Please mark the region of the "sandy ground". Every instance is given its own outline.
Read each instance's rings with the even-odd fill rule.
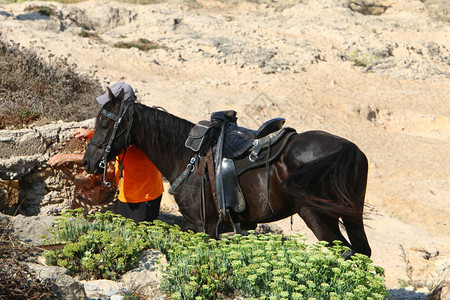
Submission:
[[[368,157],[370,166],[366,200],[367,206],[366,230],[372,249],[374,263],[386,268],[386,282],[389,289],[399,288],[398,279],[429,285],[443,273],[437,270],[450,266],[450,204],[450,23],[430,17],[431,13],[423,2],[416,0],[368,1],[388,6],[387,10],[379,16],[363,15],[350,10],[346,1],[333,0],[242,2],[205,0],[201,1],[178,1],[144,6],[107,2],[83,2],[75,5],[41,2],[29,2],[0,6],[0,30],[4,38],[34,49],[46,58],[50,53],[60,56],[69,56],[69,61],[77,64],[80,71],[96,76],[105,86],[116,81],[127,81],[136,88],[138,98],[145,104],[162,106],[170,112],[193,122],[208,118],[211,112],[227,109],[237,110],[240,125],[255,128],[269,118],[281,116],[287,118],[287,125],[301,131],[321,129],[346,138],[357,144]],[[111,45],[120,41],[132,41],[144,38],[161,45],[160,49],[144,52],[135,49],[118,49]],[[294,217],[292,228],[288,219],[276,223],[287,234],[304,233],[314,242],[314,238],[300,218]],[[55,15],[48,17],[24,10],[33,5],[52,5]],[[172,199],[166,195],[162,204],[165,211],[177,208]],[[82,27],[90,28],[99,38],[81,38]]]

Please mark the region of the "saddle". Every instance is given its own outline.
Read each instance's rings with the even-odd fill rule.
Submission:
[[[256,130],[251,130],[237,125],[236,111],[221,111],[211,114],[211,121],[201,121],[192,128],[184,144],[202,158],[212,151],[214,166],[209,166],[208,172],[211,181],[211,177],[215,178],[215,183],[211,182],[214,190],[219,211],[223,214],[230,208],[237,213],[243,212],[246,207],[245,199],[238,181],[238,176],[251,169],[271,164],[280,154],[290,137],[295,133],[294,129],[284,126],[285,118],[277,118],[266,121]],[[209,148],[213,150],[208,152]]]
[[[285,122],[285,118],[275,118],[267,121],[260,126],[258,130],[252,130],[242,127],[237,126],[236,111],[220,111],[212,114],[211,121],[201,121],[192,128],[184,145],[197,153],[205,153],[207,149],[217,143],[221,133],[223,140],[223,156],[230,159],[238,158],[247,152],[253,146],[254,150],[250,153],[256,162],[259,151],[268,145],[269,139],[276,140],[282,136],[284,132],[282,127]]]

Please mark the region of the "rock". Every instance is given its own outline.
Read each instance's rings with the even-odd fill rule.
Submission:
[[[0,179],[0,210],[4,210],[6,208],[10,207],[15,204],[19,204],[19,191],[20,189],[18,180],[4,180]]]
[[[87,296],[90,299],[109,299],[113,296],[118,296],[124,293],[125,288],[123,283],[110,280],[94,280],[90,281],[78,281],[83,286]]]
[[[427,300],[427,294],[417,293],[414,291],[414,287],[410,286],[407,287],[403,289],[388,290],[390,291],[388,291],[392,299],[405,300]]]
[[[47,161],[48,157],[38,154],[33,155],[25,156],[14,156],[9,158],[1,159],[0,170],[0,178],[4,180],[17,180],[25,175],[30,173],[33,169],[41,165]]]
[[[112,7],[109,5],[100,3],[91,9],[86,10],[74,6],[67,7],[68,11],[64,17],[73,22],[82,29],[89,30],[93,30],[100,34],[122,25],[128,24],[136,17],[137,13],[123,7]]]
[[[52,288],[58,295],[59,299],[108,299],[115,295],[119,296],[134,293],[148,297],[151,299],[165,299],[162,293],[159,289],[159,285],[161,281],[161,274],[158,265],[166,263],[165,257],[160,251],[154,250],[147,250],[142,253],[139,258],[139,262],[136,268],[124,274],[120,281],[104,280],[80,281],[78,282],[68,275],[66,269],[58,267],[41,265],[34,263],[27,263],[31,270],[37,274],[38,278],[46,282],[51,282]],[[0,218],[7,218],[11,220],[17,236],[20,240],[35,246],[44,244],[40,236],[47,233],[46,229],[51,227],[56,217],[44,217],[36,216],[28,217],[20,215],[13,217],[9,217],[5,215],[0,215]]]
[[[166,264],[165,256],[158,250],[151,249],[143,252],[140,256],[138,266],[132,270],[123,275],[121,281],[127,289],[128,291],[137,293],[147,297],[150,299],[154,299],[158,296],[164,296],[158,288],[161,281],[161,272],[157,267]]]
[[[154,250],[147,250],[142,253],[139,258],[139,262],[137,267],[123,275],[120,281],[103,280],[81,281],[80,282],[84,287],[88,298],[101,299],[122,299],[123,295],[136,294],[146,297],[149,299],[166,299],[165,297],[159,289],[161,275],[158,269],[159,264],[163,264],[166,263],[165,257],[160,251]],[[157,261],[161,261],[158,265]]]
[[[422,1],[425,5],[431,17],[438,20],[443,22],[450,23],[450,2],[447,0],[422,0]]]
[[[429,291],[427,287],[421,287],[423,288],[419,288],[414,292],[427,295],[429,294]]]
[[[449,287],[450,285],[450,257],[444,255],[442,258],[437,258],[434,262],[434,270],[428,274],[428,276],[426,279],[426,285],[431,291],[430,296],[430,300],[446,300],[450,299]]]
[[[353,11],[360,13],[364,15],[380,15],[384,13],[387,9],[389,6],[381,4],[375,3],[374,2],[376,1],[370,1],[359,0],[355,1],[350,1],[349,4],[349,8]]]
[[[86,127],[93,127],[93,119],[80,122],[75,122],[59,123],[36,127],[33,129],[7,130],[0,130],[0,178],[6,180],[17,180],[30,173],[34,168],[38,167],[47,162],[50,152],[56,150],[60,143],[69,141],[72,137],[73,132],[75,128]]]
[[[283,234],[283,230],[278,226],[274,224],[259,224],[256,230],[257,233],[262,234],[272,233],[273,234]]]
[[[51,228],[54,222],[55,217],[50,216],[46,217],[42,217],[36,216],[28,217],[21,215],[17,215],[19,216],[11,217],[11,221],[15,229],[15,232],[20,240],[21,240],[35,246],[44,244],[41,236],[47,234],[46,228]]]
[[[86,143],[71,137],[75,128],[85,127],[92,128],[94,119],[81,122],[59,122],[29,129],[13,130],[0,130],[0,152],[2,156],[0,163],[0,186],[4,188],[0,192],[0,209],[9,214],[19,214],[29,215],[48,214],[55,215],[64,209],[82,206],[89,210],[95,210],[102,209],[102,205],[111,201],[115,194],[115,179],[112,161],[108,170],[108,179],[112,184],[112,188],[106,188],[100,185],[101,176],[87,174],[82,166],[71,163],[67,163],[59,167],[52,168],[47,165],[48,158],[57,152],[80,153],[85,151]],[[78,200],[79,205],[73,203]],[[19,204],[19,198],[23,201]],[[98,204],[101,208],[95,208]]]
[[[64,268],[51,266],[53,267],[39,265],[34,263],[27,263],[28,267],[32,270],[41,281],[52,285],[52,290],[57,294],[56,299],[77,300],[81,300],[88,299],[82,284],[76,281],[71,277],[67,274],[67,270]]]

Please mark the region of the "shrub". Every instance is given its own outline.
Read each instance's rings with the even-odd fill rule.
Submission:
[[[83,209],[77,209],[75,210],[68,210],[57,220],[54,228],[50,230],[50,237],[45,237],[47,243],[65,243],[63,250],[56,250],[46,251],[44,254],[49,264],[61,266],[67,268],[70,274],[78,274],[83,278],[99,278],[116,279],[122,274],[131,269],[136,263],[140,252],[148,246],[145,241],[139,238],[139,231],[136,230],[136,225],[133,221],[111,213],[97,213],[83,217]]]
[[[58,58],[51,54],[47,62],[33,51],[25,48],[16,43],[3,41],[0,35],[0,103],[0,129],[9,128],[17,128],[39,120],[43,122],[58,120],[71,121],[79,121],[94,117],[99,108],[94,98],[102,93],[101,84],[87,75],[80,75],[76,73],[77,65],[69,63],[68,58]]]
[[[63,250],[49,251],[45,253],[50,263],[64,266],[70,270],[72,274],[80,272],[99,278],[116,278],[134,266],[139,252],[148,247],[160,250],[166,255],[168,264],[162,267],[163,277],[161,288],[174,299],[218,299],[225,295],[237,294],[250,299],[383,299],[387,296],[384,280],[384,270],[380,267],[374,266],[367,256],[357,254],[350,260],[344,260],[341,254],[349,249],[337,243],[332,247],[325,247],[325,242],[319,242],[313,245],[306,244],[301,236],[263,235],[250,234],[246,236],[236,235],[216,240],[211,239],[204,233],[183,232],[177,227],[158,221],[136,225],[131,221],[110,213],[102,214],[98,213],[85,219],[80,210],[69,210],[57,222],[48,241],[67,243]]]
[[[146,52],[151,50],[163,48],[161,46],[155,43],[143,38],[141,38],[136,41],[128,42],[119,42],[114,44],[114,47],[119,48],[137,48],[142,51]]]
[[[353,50],[349,56],[349,61],[353,62],[354,66],[365,67],[366,67],[371,64],[378,60],[378,57],[374,55],[365,54],[361,54],[359,51]]]

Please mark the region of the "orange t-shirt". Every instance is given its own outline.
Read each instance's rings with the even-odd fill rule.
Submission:
[[[162,174],[141,150],[135,146],[131,145],[125,153],[124,159],[122,154],[118,156],[118,159],[123,159],[123,176],[121,181],[119,183],[119,173],[118,162],[116,162],[115,172],[116,174],[116,181],[118,184],[119,193],[118,198],[121,202],[132,203],[138,203],[156,199],[161,196],[164,190],[162,179]]]

